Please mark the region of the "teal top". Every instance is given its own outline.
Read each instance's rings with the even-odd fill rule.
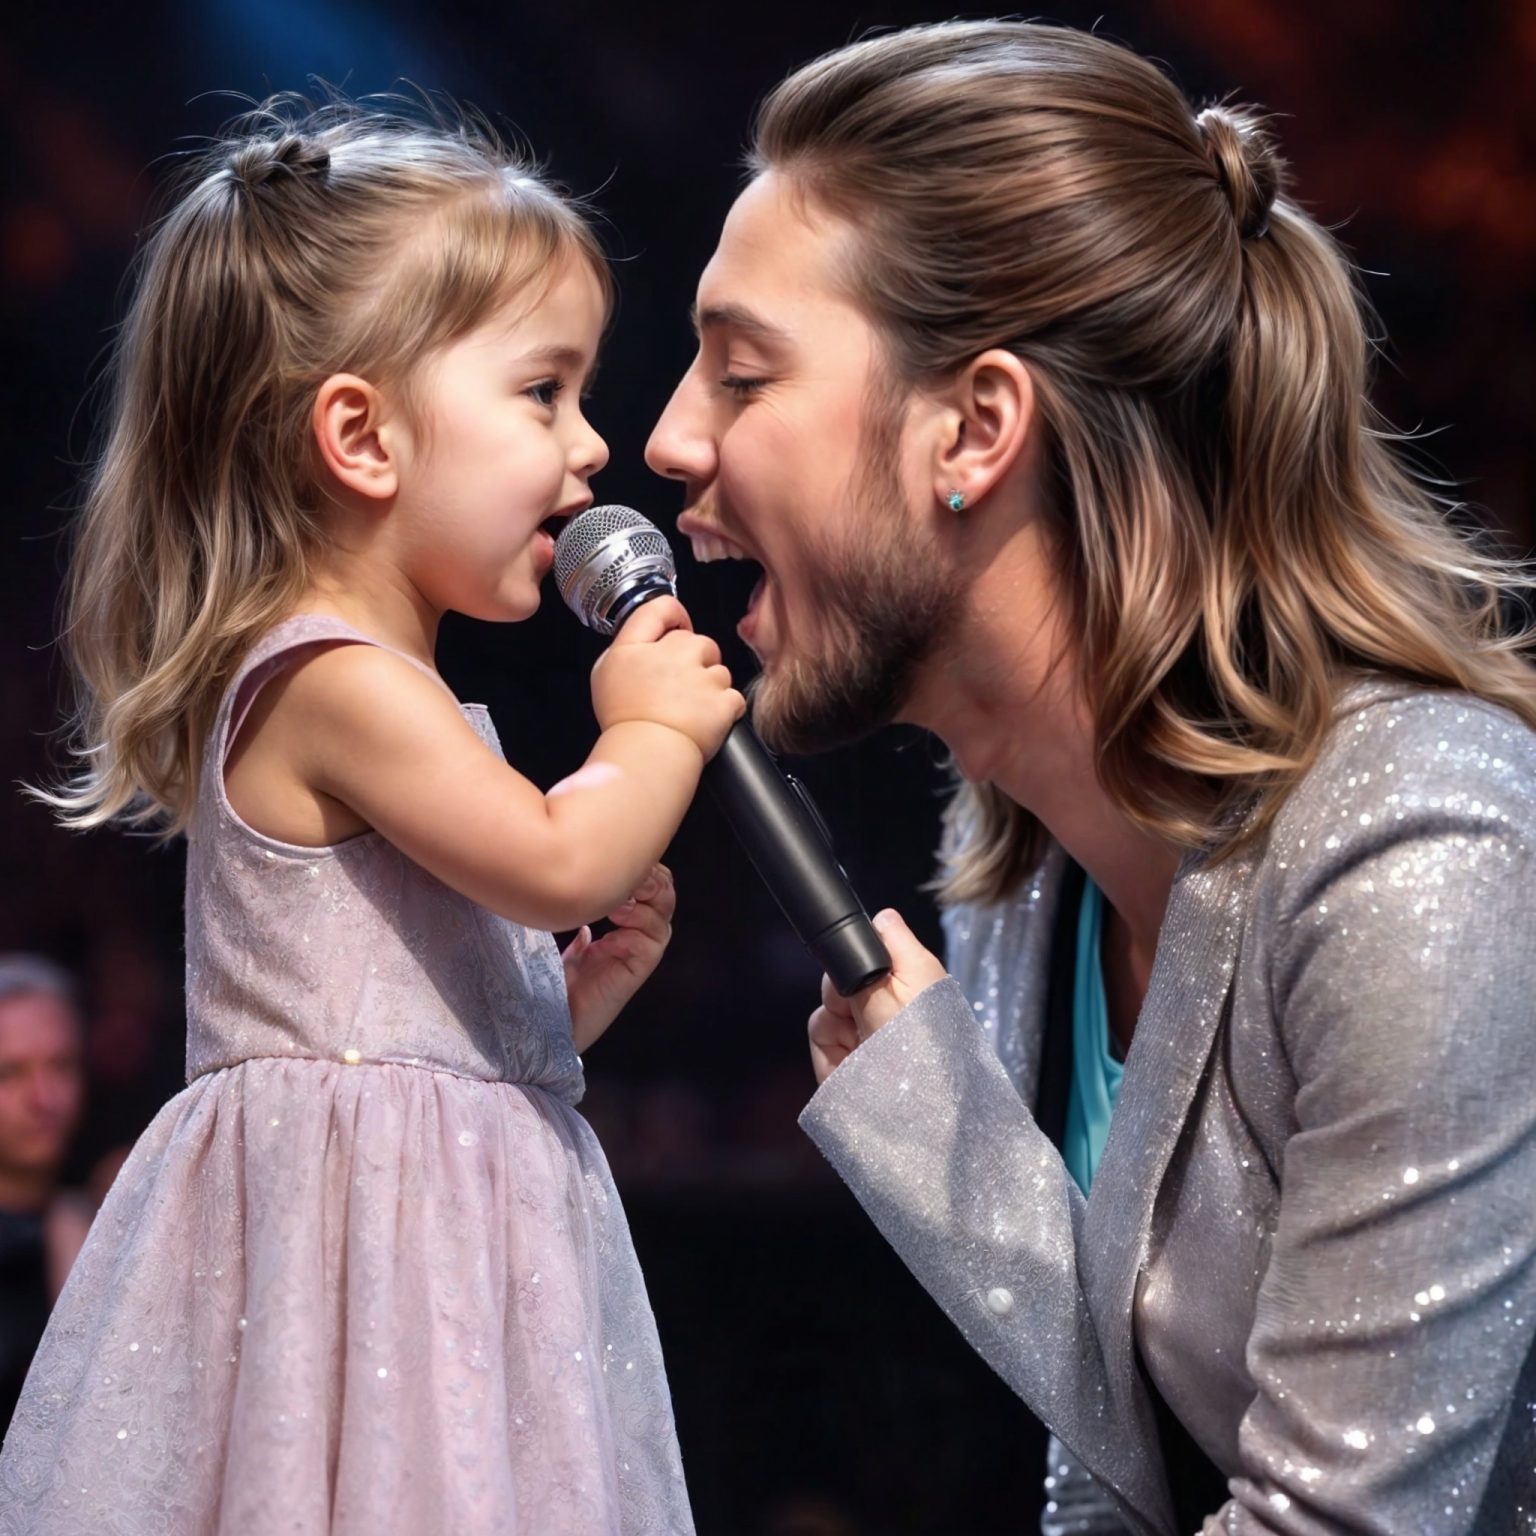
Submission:
[[[1077,926],[1072,1018],[1072,1071],[1062,1153],[1067,1169],[1086,1196],[1101,1156],[1123,1076],[1123,1065],[1112,1053],[1101,958],[1103,895],[1091,879],[1085,879]]]

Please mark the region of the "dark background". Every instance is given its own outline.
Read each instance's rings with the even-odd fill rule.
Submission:
[[[52,643],[68,516],[98,418],[88,391],[122,308],[122,275],[167,159],[239,109],[225,91],[258,96],[320,76],[360,94],[405,80],[467,100],[527,136],[560,181],[597,199],[624,296],[590,415],[614,450],[597,497],[641,507],[669,526],[678,499],[641,462],[645,436],[692,352],[686,307],[739,178],[739,153],[753,104],[794,65],[876,27],[944,18],[948,7],[799,0],[769,8],[687,2],[652,8],[589,0],[542,6],[451,0],[417,8],[355,0],[11,8],[0,47],[6,185],[0,201],[4,320],[4,502],[0,506],[0,778],[9,786],[55,767],[61,671]],[[890,1532],[975,1536],[1032,1529],[1039,1502],[1041,1433],[886,1250],[793,1123],[812,1086],[802,1031],[818,979],[705,802],[673,846],[681,900],[675,945],[660,974],[588,1060],[588,1113],[607,1147],[645,1266],[669,1364],[686,1464],[702,1536],[838,1536]],[[1535,3],[1277,0],[1058,3],[1043,18],[1096,29],[1162,61],[1198,103],[1228,94],[1273,108],[1305,202],[1348,243],[1388,335],[1377,395],[1397,424],[1433,433],[1415,451],[1519,551],[1532,546],[1532,262],[1536,255]],[[88,985],[92,1105],[80,1165],[135,1133],[181,1081],[181,852],[118,834],[67,836],[9,787],[0,798],[0,950],[37,949],[76,967]],[[551,594],[538,618],[514,631],[448,620],[440,662],[459,695],[489,703],[513,763],[546,785],[578,763],[594,735],[585,690],[594,644]],[[802,765],[869,908],[897,903],[931,942],[937,925],[925,895],[944,776],[932,744],[896,731],[858,749]],[[696,571],[682,552],[684,597],[743,679],[752,663],[732,634],[746,594],[734,569]]]

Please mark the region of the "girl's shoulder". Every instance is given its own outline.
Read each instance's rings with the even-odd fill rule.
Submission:
[[[416,658],[334,615],[309,611],[292,614],[273,625],[254,641],[240,662],[226,690],[218,722],[223,729],[216,733],[232,741],[257,694],[276,674],[297,667],[313,656],[331,654],[338,658],[337,665],[312,671],[311,678],[330,677],[343,670],[357,679],[378,673],[382,677],[397,676],[402,663],[430,680],[451,699],[453,695],[436,671]]]
[[[264,631],[249,647],[236,670],[231,686],[236,689],[257,669],[311,648],[356,645],[396,657],[441,683],[437,673],[418,659],[334,615],[321,612],[303,611],[288,615]]]
[[[418,751],[423,734],[438,735],[449,724],[462,730],[465,718],[456,698],[432,667],[331,614],[299,613],[275,624],[252,644],[230,682],[209,737],[204,772],[204,807],[243,836],[254,835],[269,844],[316,850],[332,848],[367,831],[372,823],[347,802],[336,805],[330,781]]]

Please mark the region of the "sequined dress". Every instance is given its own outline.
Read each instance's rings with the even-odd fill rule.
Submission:
[[[622,1210],[599,1144],[574,1107],[584,1089],[554,939],[501,920],[440,883],[374,832],[326,849],[289,846],[254,832],[231,809],[222,780],[226,744],[258,688],[309,645],[366,640],[336,620],[307,615],[282,623],[254,648],[226,696],[211,736],[190,836],[187,879],[188,1087],[162,1110],[137,1144],[104,1204],[45,1335],[0,1460],[0,1533],[17,1536],[236,1536],[331,1532],[343,1536],[586,1536],[693,1531],[657,1334]],[[482,707],[464,706],[481,739],[501,750]]]

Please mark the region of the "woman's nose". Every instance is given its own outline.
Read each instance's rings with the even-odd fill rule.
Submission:
[[[706,483],[714,477],[716,458],[715,446],[698,393],[693,369],[680,383],[653,430],[645,450],[645,461],[652,471],[664,477],[695,483]]]

